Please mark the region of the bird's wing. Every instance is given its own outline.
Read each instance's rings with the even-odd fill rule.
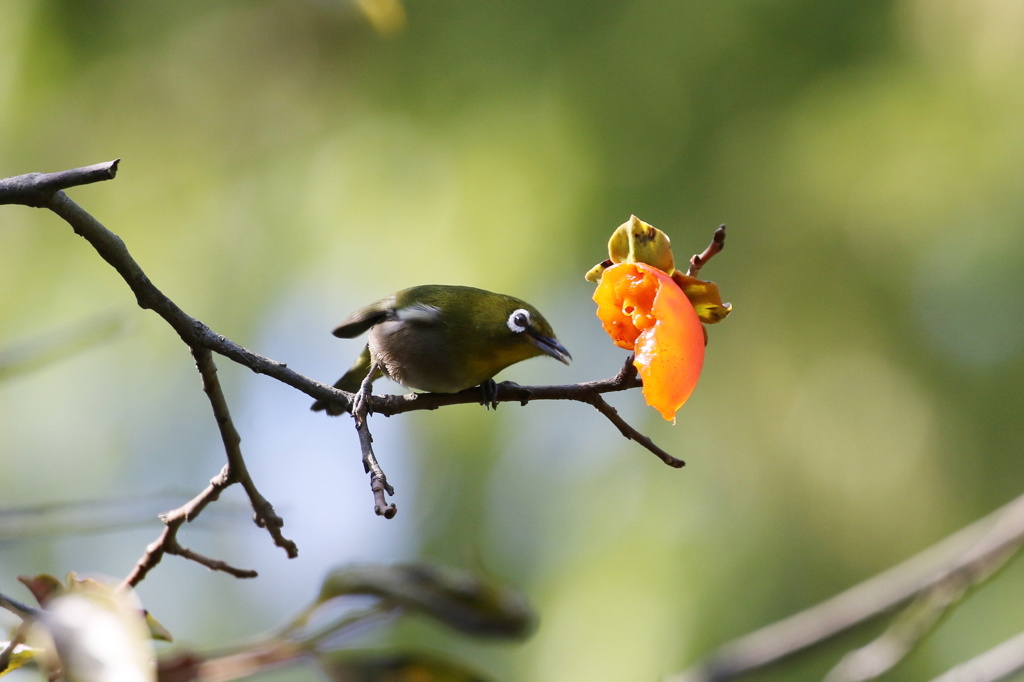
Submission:
[[[395,302],[393,297],[389,297],[358,309],[352,313],[334,329],[333,335],[340,338],[354,338],[369,330],[372,326],[381,322],[394,315],[394,308]]]
[[[441,322],[441,311],[438,307],[422,303],[413,303],[413,304],[400,308],[394,311],[394,319],[414,324],[429,325],[437,324]]]
[[[333,332],[336,337],[343,338],[353,338],[362,334],[375,325],[388,320],[397,320],[418,325],[432,325],[441,323],[441,312],[438,307],[422,303],[414,303],[397,309],[394,297],[390,297],[368,305],[355,311],[346,318]]]

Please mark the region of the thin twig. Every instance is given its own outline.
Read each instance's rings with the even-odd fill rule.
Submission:
[[[374,509],[376,514],[387,519],[393,518],[397,512],[397,506],[386,501],[385,494],[395,496],[394,488],[388,483],[385,475],[377,460],[372,448],[373,437],[369,430],[368,419],[370,411],[369,398],[372,394],[372,382],[379,365],[375,362],[371,362],[369,370],[354,398],[352,412],[361,449],[364,471],[370,474],[370,486],[374,499]]]
[[[974,572],[978,566],[1006,553],[1017,552],[1024,541],[1024,494],[985,517],[960,530],[913,557],[823,602],[726,644],[689,670],[669,678],[666,682],[724,682],[767,667],[832,638],[950,580],[953,575]]]
[[[19,646],[23,645],[27,639],[29,630],[33,622],[29,619],[25,619],[19,624],[7,645],[0,654],[0,675],[7,671],[11,664],[12,659]]]
[[[669,466],[680,468],[686,465],[684,461],[671,455],[659,447],[648,437],[630,425],[601,396],[605,393],[627,390],[643,386],[630,356],[616,375],[608,379],[577,384],[545,386],[523,386],[510,381],[496,383],[494,393],[488,399],[493,406],[503,402],[516,402],[524,405],[533,400],[570,400],[585,403],[594,407],[616,427],[624,437],[637,443],[652,453]],[[371,474],[371,490],[374,495],[375,513],[391,519],[397,511],[393,504],[386,504],[384,494],[394,495],[393,489],[389,484],[372,450],[372,437],[365,417],[370,413],[392,416],[418,410],[432,410],[451,405],[480,403],[480,390],[476,386],[457,393],[412,393],[400,395],[373,395],[368,393],[368,386],[365,380],[354,400],[356,429],[359,437],[365,471]]]
[[[165,528],[157,540],[149,545],[124,582],[128,586],[136,586],[165,554],[177,555],[201,564],[213,570],[222,571],[238,577],[256,577],[257,573],[249,569],[239,569],[223,561],[208,557],[181,546],[176,537],[181,526],[197,517],[208,504],[218,499],[222,490],[236,483],[241,484],[248,496],[254,512],[254,520],[257,526],[267,529],[277,546],[283,547],[290,559],[296,557],[298,552],[294,542],[284,537],[281,531],[284,522],[274,511],[273,507],[259,492],[248,471],[240,447],[241,439],[234,426],[211,353],[208,349],[192,347],[192,352],[221,435],[228,462],[206,489],[187,504],[162,516]]]
[[[223,682],[250,677],[259,673],[311,655],[310,651],[300,645],[284,640],[273,640],[256,645],[250,645],[246,650],[209,659],[197,664],[196,677],[188,679],[202,680],[206,682]]]
[[[894,667],[913,651],[916,646],[937,627],[954,608],[961,603],[970,591],[987,582],[1003,568],[1016,553],[1018,547],[1011,547],[1002,552],[989,555],[961,571],[950,575],[947,579],[917,596],[905,610],[900,613],[881,635],[865,645],[847,653],[825,677],[824,682],[866,682],[877,678]]]
[[[693,255],[690,260],[690,265],[686,275],[693,277],[697,277],[701,269],[711,258],[724,249],[726,234],[726,225],[722,224],[715,231],[711,242],[707,248],[700,254]]]
[[[222,560],[212,558],[198,553],[175,542],[171,553],[204,566],[213,571],[218,571],[223,572],[238,578],[254,578],[259,575],[255,570],[238,568],[233,566]]]
[[[75,232],[87,240],[93,247],[122,277],[134,293],[140,307],[154,311],[168,323],[188,346],[206,348],[252,370],[253,372],[270,376],[315,398],[323,398],[343,405],[347,408],[352,398],[351,394],[313,380],[292,370],[284,363],[278,362],[252,352],[211,330],[207,325],[188,315],[154,285],[128,251],[122,240],[62,192],[55,192],[45,205],[70,224]]]
[[[39,610],[0,593],[0,607],[13,613],[23,619],[28,619],[38,617]]]
[[[192,352],[203,381],[204,392],[208,395],[221,435],[228,461],[229,481],[240,483],[248,496],[254,512],[254,520],[257,526],[267,529],[276,545],[284,549],[289,558],[295,558],[299,553],[294,542],[284,537],[281,532],[284,522],[275,512],[273,506],[258,490],[248,471],[240,446],[241,438],[234,426],[224,394],[217,375],[217,370],[210,350],[205,348],[193,348]]]
[[[535,400],[570,400],[589,403],[591,396],[637,388],[642,385],[630,358],[616,375],[607,379],[564,385],[547,385],[525,386],[509,381],[497,383],[493,400],[498,403],[515,402],[523,405]],[[370,413],[392,416],[418,410],[432,410],[451,405],[480,404],[481,394],[477,386],[455,393],[412,393],[397,395],[370,395],[367,400]]]
[[[674,468],[681,468],[685,465],[685,461],[671,455],[659,447],[647,436],[638,431],[627,423],[610,404],[599,395],[594,395],[584,401],[594,406],[597,410],[616,426],[624,437],[637,443],[654,454],[666,464]]]
[[[0,653],[0,674],[7,670],[10,665],[11,659],[16,648],[23,643],[21,637],[17,636],[13,636],[11,639]]]
[[[122,583],[122,587],[134,587],[142,581],[151,569],[159,563],[165,554],[184,556],[211,569],[228,573],[237,577],[252,578],[257,576],[257,572],[247,569],[239,569],[194,553],[181,546],[177,540],[177,532],[183,524],[198,516],[205,506],[219,498],[221,491],[232,484],[229,465],[225,464],[220,473],[211,480],[209,486],[184,505],[161,516],[165,527],[158,539],[148,545],[145,551]]]
[[[17,204],[38,207],[44,206],[56,192],[73,187],[113,179],[116,175],[119,159],[74,169],[50,173],[31,173],[0,180],[0,205],[9,204]]]
[[[1014,675],[1024,670],[1024,631],[979,655],[953,668],[936,678],[931,682],[998,682],[1002,680],[1008,680]]]
[[[882,634],[864,645],[846,653],[826,675],[823,682],[865,682],[876,679],[893,668],[910,654],[923,638],[935,628],[953,605],[965,593],[966,585],[960,585],[947,589],[938,588],[920,596],[898,615]]]
[[[599,407],[595,400],[603,394],[628,390],[642,386],[630,356],[616,375],[607,379],[564,385],[545,385],[525,386],[509,381],[496,383],[492,403],[515,402],[525,406],[528,402],[539,400],[568,400],[586,403],[594,406],[620,429],[624,436],[636,441],[672,466],[679,466],[677,458],[671,457],[667,460],[662,456],[663,452],[648,439],[633,438],[640,433],[627,425],[624,431],[621,425],[625,423],[609,405],[610,413]],[[476,386],[460,392],[451,394],[433,393],[411,393],[400,395],[369,395],[367,402],[371,412],[391,416],[417,410],[432,410],[451,405],[480,403],[480,391]]]
[[[35,621],[39,619],[40,610],[24,604],[18,601],[0,594],[0,607],[12,612],[22,618],[6,647],[0,653],[0,675],[4,674],[10,666],[12,658],[18,647],[26,641],[30,629]]]
[[[376,514],[387,519],[393,518],[397,512],[396,504],[386,502],[385,494],[393,497],[395,493],[393,486],[388,483],[385,475],[377,460],[372,448],[372,436],[369,430],[367,419],[356,418],[356,428],[360,443],[364,471],[370,474],[370,486],[374,499],[374,509]]]

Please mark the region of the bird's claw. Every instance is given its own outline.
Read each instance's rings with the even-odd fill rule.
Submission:
[[[361,426],[370,412],[369,399],[372,393],[372,383],[376,365],[371,366],[370,371],[361,383],[359,390],[355,394],[352,406],[352,414],[356,422],[357,426]]]
[[[497,399],[499,390],[496,382],[492,378],[480,383],[479,388],[481,392],[481,399],[480,404],[487,408],[496,410],[499,403]]]

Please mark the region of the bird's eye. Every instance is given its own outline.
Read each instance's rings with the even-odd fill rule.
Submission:
[[[522,309],[517,309],[511,313],[507,321],[507,325],[512,332],[517,333],[522,333],[528,328],[531,322],[531,319],[529,311]]]

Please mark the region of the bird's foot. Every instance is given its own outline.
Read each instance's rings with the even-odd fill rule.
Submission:
[[[492,378],[480,383],[479,388],[481,392],[481,399],[480,404],[487,408],[496,410],[499,404],[497,399],[499,390],[496,382]]]
[[[377,366],[373,365],[367,375],[362,382],[359,389],[355,394],[352,406],[352,413],[357,425],[362,425],[370,412],[369,399],[372,393],[372,386],[373,376]]]

